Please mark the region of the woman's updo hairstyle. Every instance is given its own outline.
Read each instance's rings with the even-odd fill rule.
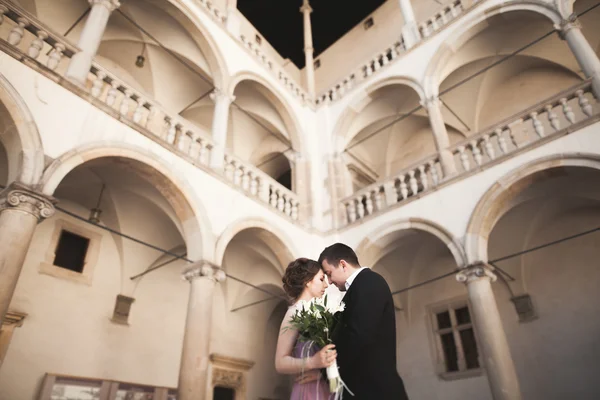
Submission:
[[[302,293],[306,284],[312,280],[321,268],[320,264],[316,261],[306,258],[298,258],[290,263],[287,267],[284,275],[282,279],[284,289],[286,293],[292,300],[296,300]]]

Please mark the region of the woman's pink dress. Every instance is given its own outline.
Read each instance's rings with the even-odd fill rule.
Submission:
[[[328,400],[333,399],[333,395],[329,393],[328,381],[321,376],[318,380],[302,384],[298,383],[293,384],[290,400]],[[303,342],[297,341],[292,355],[296,358],[302,358],[312,356],[320,350],[316,344],[312,344],[308,342]]]

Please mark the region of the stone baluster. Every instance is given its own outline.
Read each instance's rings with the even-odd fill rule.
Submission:
[[[364,218],[365,214],[365,208],[363,202],[363,195],[360,195],[359,197],[355,199],[356,203],[356,207],[358,219],[360,219]]]
[[[421,33],[424,38],[427,38],[429,35],[430,34],[428,24],[427,22],[423,22],[425,23],[421,23],[420,28]]]
[[[64,52],[66,48],[64,44],[60,43],[56,43],[53,50],[50,54],[47,61],[47,66],[50,70],[54,71],[57,68],[61,61],[64,55],[63,52]]]
[[[468,156],[465,146],[459,146],[458,149],[460,155],[459,157],[464,171],[469,171],[470,169],[470,164]]]
[[[144,108],[145,103],[144,99],[139,95],[138,94],[135,101],[137,105],[134,112],[132,118],[135,123],[138,124],[141,122],[144,114]]]
[[[231,159],[226,155],[224,157],[225,164],[224,173],[226,179],[233,182],[235,170],[235,161]]]
[[[406,181],[406,174],[402,174],[400,178],[400,192],[402,199],[403,200],[407,199],[408,195],[408,187]]]
[[[291,198],[286,198],[285,201],[284,210],[284,214],[291,217],[291,212],[292,206],[291,202],[292,202]]]
[[[8,39],[8,43],[13,46],[18,46],[23,38],[25,29],[29,24],[27,20],[23,18],[19,17],[17,20],[17,25],[13,27],[9,34]]]
[[[258,190],[258,196],[260,200],[266,203],[269,203],[270,199],[270,187],[266,179],[260,176],[257,176]]]
[[[212,318],[214,290],[217,283],[225,281],[226,275],[223,270],[209,263],[200,261],[187,269],[183,274],[183,278],[190,283],[188,307],[185,325],[178,386],[177,399],[182,400],[207,400],[208,386],[210,337],[212,326]]]
[[[93,83],[92,86],[91,93],[94,97],[98,98],[101,96],[104,86],[105,82],[104,80],[106,77],[106,73],[103,72],[98,70],[96,73],[96,78]]]
[[[471,140],[470,145],[472,150],[473,158],[478,166],[482,166],[483,158],[481,152],[479,148],[479,141],[477,140]]]
[[[547,114],[548,120],[552,128],[557,132],[560,128],[560,122],[558,117],[556,113],[553,111],[554,105],[550,104],[551,105],[546,105],[545,107]]]
[[[492,272],[492,268],[485,264],[479,263],[462,269],[456,276],[457,281],[465,283],[467,289],[473,315],[473,322],[481,344],[484,364],[493,398],[497,400],[518,400],[522,399],[518,380],[507,339],[503,328],[502,321],[497,305],[491,283],[496,280],[496,275]]]
[[[435,187],[439,182],[439,176],[435,160],[432,160],[428,162],[429,168],[430,174],[431,172],[432,182]]]
[[[191,142],[189,148],[189,156],[195,161],[199,161],[200,147],[201,146],[200,139],[197,135],[195,135],[191,132],[189,133],[193,136],[191,138]]]
[[[277,190],[277,210],[281,212],[283,212],[285,207],[285,198],[283,193],[279,190]]]
[[[486,133],[483,137],[483,140],[485,151],[490,160],[494,160],[495,158],[495,153],[492,141],[490,139],[490,135]]]
[[[439,15],[442,22],[442,26],[443,26],[448,22],[447,13],[447,7],[445,7],[440,11]]]
[[[350,201],[346,203],[346,207],[348,218],[349,223],[353,223],[357,218],[356,209],[354,200],[350,200]]]
[[[130,106],[130,98],[132,94],[132,90],[126,88],[123,90],[123,94],[120,106],[119,111],[122,116],[127,116],[129,112]]]
[[[454,18],[458,17],[460,13],[460,8],[459,10],[460,4],[451,3],[450,8],[450,12],[452,16],[452,18]]]
[[[1,26],[4,22],[4,15],[9,11],[7,7],[4,5],[0,4],[0,24]]]
[[[537,118],[538,114],[537,112],[532,112],[530,115],[534,129],[537,135],[541,138],[545,136],[544,129],[543,125],[539,119]]]
[[[495,131],[495,135],[497,136],[500,150],[501,150],[502,154],[507,154],[508,150],[508,148],[506,140],[503,134],[503,132],[501,128],[497,128]]]
[[[374,199],[375,210],[377,211],[381,211],[383,209],[383,205],[382,196],[380,191],[380,187],[378,187],[372,191],[372,195]]]
[[[189,155],[191,148],[193,133],[190,131],[186,131],[185,134],[182,130],[180,141],[179,139],[179,149],[184,153]]]
[[[418,167],[419,173],[419,178],[423,187],[423,191],[424,191],[428,190],[429,186],[428,178],[426,172],[426,166],[427,165],[423,164]]]
[[[278,197],[278,193],[275,189],[271,188],[270,189],[271,192],[270,197],[270,204],[273,208],[277,208]]]
[[[246,191],[248,191],[250,186],[250,175],[252,172],[244,166],[241,167],[242,173],[242,179],[241,184],[242,188]]]
[[[248,174],[249,182],[249,190],[252,195],[255,196],[258,194],[258,185],[257,178],[254,172],[249,170]]]
[[[433,16],[430,21],[431,23],[432,31],[435,32],[439,29],[439,26],[437,20],[437,15]]]
[[[294,220],[298,220],[299,216],[299,204],[296,200],[292,200],[291,206],[292,204],[291,213],[291,218]]]
[[[592,106],[589,101],[585,96],[584,91],[580,89],[576,91],[576,95],[578,96],[578,103],[581,109],[586,116],[591,117],[593,112],[593,110]]]
[[[562,106],[563,113],[568,122],[572,124],[575,122],[575,115],[571,107],[568,103],[568,102],[567,98],[562,98],[561,97],[560,102]]]
[[[506,130],[507,130],[509,138],[510,138],[511,142],[515,148],[517,148],[519,147],[513,130],[511,126],[508,126]]]
[[[106,100],[106,104],[110,107],[113,107],[116,101],[118,93],[118,85],[117,81],[113,79],[110,84],[111,86],[108,92]]]
[[[398,202],[398,192],[396,188],[396,184],[395,179],[392,179],[392,180],[385,182],[383,186],[384,188],[385,202],[388,207]]]
[[[236,162],[235,161],[234,167],[234,171],[233,182],[235,186],[241,186],[242,176],[243,176],[244,168],[243,164]]]
[[[170,144],[174,142],[177,133],[177,129],[175,121],[169,117],[165,117],[165,121],[166,121],[168,127],[167,134],[165,140]]]
[[[204,139],[199,139],[200,145],[199,160],[202,165],[207,165],[209,162],[209,150],[210,150],[209,146]]]
[[[40,30],[37,34],[36,38],[32,41],[28,50],[28,54],[31,58],[36,59],[39,55],[44,45],[45,41],[48,37],[48,33],[44,31]]]
[[[411,191],[411,195],[414,196],[418,193],[418,182],[415,176],[416,171],[414,170],[410,170],[409,173],[409,183]]]
[[[367,215],[371,215],[372,214],[374,210],[374,206],[372,196],[375,193],[371,191],[370,191],[365,194],[366,200],[365,199],[366,211]]]

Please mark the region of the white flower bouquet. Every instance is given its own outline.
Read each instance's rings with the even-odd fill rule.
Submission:
[[[327,295],[321,298],[314,298],[309,301],[298,301],[296,311],[292,317],[290,323],[299,333],[299,340],[305,342],[312,342],[321,348],[332,343],[330,335],[339,319],[340,313],[344,310],[345,306],[343,302],[336,304],[328,303]],[[335,360],[332,365],[326,368],[327,376],[331,393],[337,393],[341,391],[343,386]]]

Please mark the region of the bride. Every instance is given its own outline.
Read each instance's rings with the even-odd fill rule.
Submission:
[[[284,289],[293,302],[283,319],[277,344],[275,366],[278,373],[292,375],[299,375],[294,384],[290,400],[327,400],[331,396],[327,382],[320,374],[320,369],[331,366],[336,358],[336,353],[333,343],[320,349],[315,345],[310,346],[309,342],[302,342],[298,340],[299,332],[290,326],[289,322],[296,311],[296,303],[300,300],[310,300],[315,297],[323,296],[328,285],[325,275],[318,262],[305,258],[299,258],[289,264],[282,279]]]

